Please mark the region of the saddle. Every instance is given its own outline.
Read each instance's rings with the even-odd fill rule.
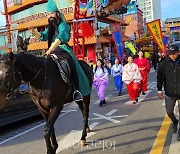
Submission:
[[[69,84],[71,72],[71,70],[68,62],[65,58],[58,55],[52,54],[50,54],[50,56],[55,63],[58,67],[59,72],[63,80],[66,84]]]

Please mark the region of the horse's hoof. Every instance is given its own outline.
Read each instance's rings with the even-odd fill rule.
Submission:
[[[87,128],[86,129],[87,134],[88,133],[92,132],[91,131],[89,127]]]
[[[84,146],[85,146],[86,142],[85,140],[80,140],[80,143],[79,143],[81,147]]]

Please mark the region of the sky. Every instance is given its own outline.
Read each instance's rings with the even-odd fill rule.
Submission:
[[[167,17],[168,18],[180,17],[180,10],[179,12],[180,7],[179,9],[180,4],[180,0],[161,0],[161,16],[163,21],[165,21]],[[0,14],[0,26],[4,26],[5,24],[5,18],[4,16]],[[0,12],[4,10],[3,4],[3,0],[0,0]],[[155,1],[157,0],[153,0]]]

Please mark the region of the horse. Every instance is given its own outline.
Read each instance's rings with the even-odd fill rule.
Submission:
[[[58,145],[55,134],[54,124],[65,104],[73,101],[73,86],[71,81],[69,84],[65,83],[59,73],[58,67],[50,57],[45,58],[43,57],[37,57],[31,54],[25,53],[19,53],[15,54],[11,53],[6,56],[5,60],[1,60],[0,65],[1,70],[0,75],[0,96],[2,93],[2,91],[6,91],[6,94],[11,95],[13,94],[14,90],[18,88],[22,81],[30,84],[30,88],[29,93],[34,103],[37,105],[38,109],[46,122],[44,129],[44,138],[46,142],[47,154],[55,154],[58,147]],[[89,111],[90,99],[90,94],[83,97],[83,101],[76,102],[82,113],[83,117],[83,128],[82,135],[80,141],[80,145],[83,146],[86,144],[86,138],[87,134],[90,130],[88,124]],[[90,88],[92,87],[93,77],[93,73],[91,67],[87,63],[83,61],[79,61],[80,64],[88,78]],[[70,56],[67,52],[62,52],[62,56]]]

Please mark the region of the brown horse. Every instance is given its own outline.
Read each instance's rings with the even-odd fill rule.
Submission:
[[[44,137],[46,142],[47,150],[47,154],[55,154],[58,147],[58,145],[55,134],[54,124],[60,113],[63,108],[64,104],[73,101],[73,90],[72,81],[69,85],[63,81],[59,73],[56,65],[50,57],[44,58],[34,56],[30,54],[21,53],[17,54],[10,53],[4,60],[0,62],[0,66],[1,70],[0,75],[0,95],[5,97],[4,93],[11,95],[15,89],[19,86],[22,80],[30,84],[30,95],[32,99],[37,106],[41,114],[46,121],[46,124],[44,128]],[[90,95],[83,97],[83,101],[76,102],[82,112],[83,116],[83,121],[84,123],[82,135],[80,143],[84,146],[86,140],[87,132],[90,131],[88,125],[89,110],[90,100]],[[88,64],[82,61],[79,61],[83,69],[89,80],[90,86],[92,88],[93,75],[92,70]],[[67,57],[70,55],[66,52],[62,52],[62,56]]]

